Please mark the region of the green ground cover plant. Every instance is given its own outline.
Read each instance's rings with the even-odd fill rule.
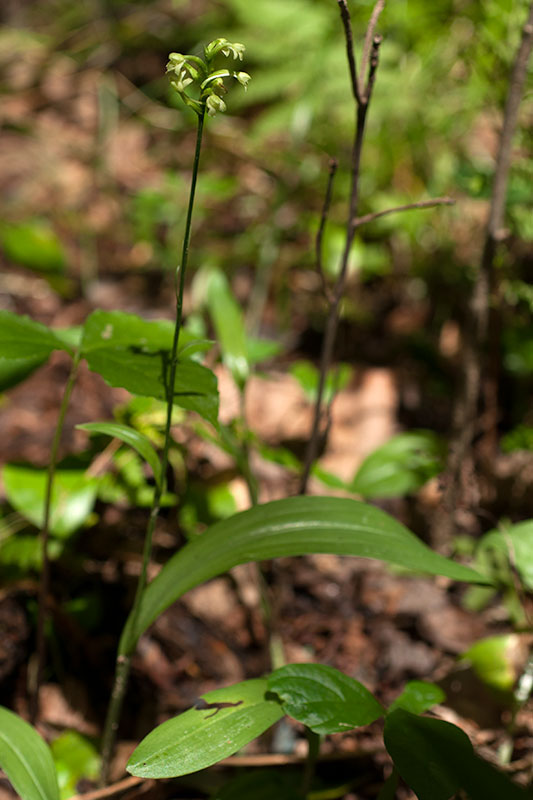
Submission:
[[[2,474],[9,503],[40,530],[39,552],[33,551],[33,563],[41,568],[37,639],[38,661],[31,707],[35,722],[45,657],[50,563],[90,516],[101,480],[58,463],[58,447],[70,397],[82,360],[109,384],[164,404],[162,435],[156,446],[149,436],[125,422],[95,422],[79,426],[94,435],[112,438],[131,448],[152,473],[152,488],[141,570],[133,604],[118,645],[114,685],[102,739],[100,781],[106,785],[133,654],[143,633],[175,601],[190,590],[242,563],[321,553],[377,559],[410,572],[444,576],[489,593],[504,586],[516,588],[515,572],[524,589],[531,589],[530,523],[521,523],[503,534],[489,533],[480,541],[472,568],[440,555],[385,511],[351,497],[307,496],[308,479],[313,473],[327,485],[336,479],[316,470],[319,438],[327,433],[329,406],[343,378],[342,371],[330,371],[355,233],[364,224],[391,213],[450,204],[448,197],[419,201],[362,215],[359,210],[361,163],[366,121],[378,71],[381,37],[376,32],[384,0],[374,4],[358,58],[347,3],[337,0],[345,41],[355,116],[346,221],[339,265],[333,276],[324,268],[322,244],[328,222],[337,164],[332,160],[316,242],[316,266],[328,310],[320,367],[315,375],[300,369],[300,378],[314,396],[315,412],[308,450],[301,464],[300,494],[260,505],[249,450],[261,447],[247,427],[243,397],[254,366],[276,350],[276,346],[248,335],[242,314],[223,273],[216,267],[196,276],[215,330],[219,350],[241,393],[241,416],[232,426],[219,424],[216,376],[201,360],[212,344],[183,326],[183,301],[205,120],[226,110],[225,96],[232,81],[246,89],[251,76],[235,67],[244,58],[244,45],[221,37],[207,44],[202,57],[171,52],[167,68],[172,88],[196,120],[196,142],[180,263],[175,272],[175,322],[149,321],[122,311],[94,311],[79,328],[53,329],[9,311],[0,312],[1,376],[3,390],[23,380],[59,349],[72,360],[47,472],[8,464]],[[387,709],[358,681],[326,665],[286,664],[264,676],[208,692],[192,708],[153,730],[137,747],[126,767],[132,775],[158,779],[182,776],[206,768],[237,752],[287,715],[305,727],[309,747],[306,767],[299,779],[260,775],[226,785],[216,797],[256,798],[258,786],[281,797],[326,798],[314,781],[314,766],[319,755],[320,737],[384,721],[383,738],[394,769],[378,794],[381,800],[394,797],[400,776],[421,800],[445,800],[463,791],[472,800],[528,797],[532,795],[475,753],[469,739],[459,727],[424,713],[445,699],[438,685],[412,681]],[[248,486],[251,508],[212,524],[173,555],[154,579],[147,581],[155,525],[163,503],[174,501],[166,490],[175,406],[198,415],[209,427],[202,430],[233,457]],[[395,497],[414,491],[442,469],[443,443],[429,431],[412,431],[396,437],[366,459],[350,483],[337,482],[336,487],[369,499]],[[33,727],[8,709],[0,709],[0,765],[23,800],[59,800],[60,792],[53,754]],[[480,665],[482,657],[472,651],[465,655]],[[94,759],[92,750],[79,757],[84,761]]]

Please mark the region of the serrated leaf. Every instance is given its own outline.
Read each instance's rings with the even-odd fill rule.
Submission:
[[[372,722],[384,714],[384,708],[362,684],[330,666],[304,663],[302,664],[289,664],[274,671],[268,679],[268,690],[280,696],[285,713],[302,723],[318,734],[323,735],[346,731]]]
[[[67,537],[82,525],[92,510],[96,497],[98,486],[98,479],[88,479],[83,470],[72,470],[60,469],[55,472],[53,488],[49,529],[51,534],[61,538]],[[40,470],[29,467],[8,464],[3,468],[2,475],[6,496],[10,504],[21,514],[38,528],[42,528],[44,517],[44,505],[47,476],[46,470]]]
[[[385,745],[400,775],[416,793],[419,800],[448,800],[460,789],[465,790],[471,800],[525,800],[527,794],[491,765],[475,755],[469,737],[456,726],[438,719],[417,716],[402,709],[397,709],[386,716],[384,735]]]
[[[407,683],[403,691],[389,707],[389,713],[397,708],[401,708],[415,714],[419,714],[444,701],[446,696],[443,690],[438,686],[429,682],[417,681],[412,681]]]
[[[384,445],[373,452],[363,461],[350,486],[351,491],[368,498],[400,497],[417,490],[443,469],[443,448],[441,440],[433,433],[426,431],[413,431],[395,436]]]
[[[277,702],[264,698],[268,682],[264,679],[255,679],[207,693],[202,698],[208,703],[225,702],[238,703],[238,705],[226,708],[204,709],[193,708],[157,727],[139,745],[131,756],[126,768],[132,775],[153,778],[169,778],[188,774],[208,767],[231,755],[268,729],[284,715],[281,707]]]
[[[172,345],[173,325],[166,321],[148,322],[134,315],[117,312],[94,312],[86,321],[81,353],[86,357],[90,369],[98,373],[112,386],[125,388],[134,394],[166,400],[165,380],[168,373],[169,352]],[[218,415],[218,393],[216,377],[209,369],[191,360],[185,359],[178,362],[176,373],[174,402],[183,408],[196,412],[216,426]]]
[[[50,750],[42,738],[33,727],[11,711],[0,707],[0,766],[4,771],[16,791],[23,800],[59,800],[59,792],[53,760]]]
[[[25,316],[6,311],[0,311],[0,359],[38,359],[44,361],[52,351],[57,349],[72,352],[71,347],[51,329]]]
[[[146,461],[151,468],[157,484],[161,485],[162,474],[161,473],[161,464],[159,458],[150,441],[146,436],[135,429],[124,424],[111,422],[103,422],[101,423],[88,423],[77,425],[76,428],[88,431],[92,433],[98,433],[111,436],[118,439],[127,444],[138,452],[141,457]]]
[[[350,499],[330,497],[291,497],[255,507],[213,525],[198,538],[190,542],[171,558],[145,591],[134,627],[130,616],[119,647],[124,654],[134,647],[138,638],[157,617],[185,592],[241,563],[313,553],[329,553],[379,559],[415,570],[475,583],[485,583],[489,580],[470,569],[445,558],[434,552],[399,522],[375,507]]]

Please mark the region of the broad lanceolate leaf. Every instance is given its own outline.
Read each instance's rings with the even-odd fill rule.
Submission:
[[[398,709],[387,715],[384,732],[385,745],[399,773],[415,792],[420,800],[448,800],[460,789],[465,790],[471,800],[526,800],[527,794],[491,765],[477,757],[466,734],[454,725],[437,719],[417,716],[402,709]]]
[[[72,352],[68,344],[52,330],[26,316],[22,316],[8,311],[0,311],[0,359],[32,359],[44,361],[52,351],[57,349]]]
[[[293,497],[258,506],[215,524],[199,537],[190,542],[171,558],[145,591],[136,623],[129,619],[119,647],[122,653],[132,651],[139,637],[156,618],[186,591],[242,563],[273,558],[318,553],[329,553],[374,558],[415,570],[475,583],[483,583],[488,580],[470,569],[436,554],[401,524],[377,508],[351,499],[328,497]]]
[[[50,524],[50,532],[57,537],[67,537],[82,525],[93,508],[98,488],[98,479],[87,479],[84,470],[71,470],[61,469],[56,471],[53,485]],[[44,516],[44,504],[47,475],[47,471],[16,465],[5,465],[2,475],[6,496],[12,506],[37,527],[42,527]]]
[[[134,315],[117,312],[93,312],[86,322],[82,346],[82,352],[92,370],[99,373],[111,386],[122,387],[135,394],[166,400],[166,382],[169,372],[169,352],[172,344],[173,326],[166,321],[148,322]],[[174,399],[177,405],[196,412],[216,426],[218,416],[218,394],[216,377],[210,370],[194,361],[185,358],[177,364]]]
[[[161,485],[161,464],[159,458],[148,437],[131,427],[120,423],[108,422],[100,423],[87,423],[78,425],[77,428],[86,430],[92,433],[98,433],[111,436],[117,438],[137,451],[148,464],[152,470],[157,484]]]
[[[403,496],[418,489],[443,469],[443,446],[441,441],[434,433],[427,431],[413,431],[395,436],[384,445],[373,452],[364,460],[356,474],[350,487],[352,491],[368,498]]]
[[[389,713],[399,707],[412,713],[419,714],[444,701],[446,696],[443,690],[438,686],[431,683],[420,681],[412,681],[407,683],[403,691],[389,707]]]
[[[59,800],[59,792],[54,765],[51,753],[47,745],[34,728],[11,711],[0,707],[0,768],[4,770],[9,780],[22,800]]]
[[[318,734],[324,735],[349,730],[372,722],[384,714],[384,708],[362,684],[330,666],[304,663],[300,664],[290,664],[274,671],[268,679],[268,689],[279,696],[283,701],[282,706],[285,713],[302,723]]]
[[[284,715],[280,703],[265,699],[267,684],[266,679],[255,679],[207,693],[203,697],[207,704],[220,703],[231,703],[236,705],[210,708],[193,708],[157,727],[141,742],[132,755],[126,768],[132,775],[155,778],[168,778],[188,774],[208,767],[231,755],[268,729]]]
[[[232,293],[225,275],[219,269],[212,269],[207,276],[207,302],[209,310],[220,344],[224,361],[238,384],[244,386],[249,373],[249,366],[247,350],[247,341],[242,311]]]

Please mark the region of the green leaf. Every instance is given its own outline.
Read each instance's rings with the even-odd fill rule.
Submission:
[[[274,340],[251,337],[247,337],[247,356],[249,365],[254,365],[270,359],[282,352],[283,348],[281,343]]]
[[[71,470],[61,469],[55,471],[49,528],[51,534],[61,538],[66,538],[83,524],[92,510],[96,497],[98,486],[98,479],[88,479],[83,470]],[[2,475],[6,496],[11,505],[38,528],[42,527],[44,516],[44,506],[47,472],[29,467],[13,465],[7,465],[3,468]]]
[[[460,789],[466,790],[471,800],[525,800],[527,794],[491,765],[477,757],[466,734],[454,725],[437,719],[417,716],[402,709],[397,709],[386,716],[384,735],[385,745],[399,773],[421,800],[447,800]]]
[[[24,380],[38,368],[48,360],[49,353],[43,356],[12,359],[3,358],[0,353],[0,392],[6,391]]]
[[[442,689],[438,686],[431,683],[416,680],[407,683],[403,691],[395,700],[389,708],[389,713],[398,708],[401,708],[415,714],[419,714],[444,701],[446,696]]]
[[[511,690],[517,677],[514,665],[514,656],[519,646],[519,638],[517,634],[508,634],[488,637],[477,642],[461,655],[461,660],[470,661],[473,669],[480,679],[488,685],[499,690],[506,691]]]
[[[268,682],[264,679],[255,679],[207,693],[203,697],[208,703],[219,702],[240,703],[233,707],[214,709],[191,709],[157,727],[141,742],[132,755],[126,768],[132,775],[153,778],[169,778],[188,774],[208,767],[233,754],[269,728],[283,716],[282,708],[277,702],[264,698]]]
[[[249,367],[247,351],[247,341],[242,311],[232,293],[225,275],[219,269],[212,269],[208,272],[206,291],[207,303],[221,349],[224,361],[239,386],[244,386],[249,374]]]
[[[136,348],[137,352],[148,353],[166,352],[171,351],[174,328],[173,323],[167,320],[147,321],[136,315],[118,311],[108,312],[98,310],[89,315],[84,325],[81,353],[86,356],[94,350],[109,349]]]
[[[500,530],[493,530],[483,536],[476,551],[477,558],[483,563],[490,555],[491,551],[497,554],[504,555],[507,563],[512,563],[516,568],[525,587],[533,591],[533,519],[513,525],[504,527]],[[511,583],[512,577],[509,569],[508,579]]]
[[[283,701],[282,706],[285,713],[302,723],[318,734],[324,735],[349,730],[372,722],[384,714],[384,708],[362,684],[330,666],[304,663],[300,664],[289,664],[274,671],[268,679],[268,689],[279,696]]]
[[[0,359],[35,359],[42,363],[46,360],[52,351],[57,349],[72,352],[71,348],[62,338],[49,328],[27,317],[6,311],[0,311]]]
[[[433,433],[425,431],[413,431],[395,436],[384,445],[373,452],[363,461],[351,484],[351,491],[368,498],[400,497],[417,490],[443,469],[443,448],[441,440]]]
[[[78,429],[86,430],[93,433],[98,433],[111,436],[117,438],[136,450],[152,469],[156,482],[160,487],[162,478],[161,465],[159,458],[150,441],[146,436],[135,429],[124,424],[109,422],[103,422],[101,423],[88,423],[77,425]]]
[[[90,369],[98,373],[112,386],[125,388],[134,394],[166,400],[165,377],[168,373],[169,352],[172,345],[173,325],[166,321],[148,322],[134,315],[117,312],[94,312],[86,321],[81,353],[86,357]],[[216,427],[218,415],[218,394],[216,377],[210,370],[192,360],[185,359],[178,362],[176,375],[174,401],[177,405],[198,413]]]
[[[380,559],[412,570],[444,575],[453,579],[485,584],[489,580],[470,569],[441,556],[431,550],[401,524],[379,509],[351,499],[328,497],[291,497],[255,507],[215,524],[172,557],[145,590],[134,629],[131,615],[124,632],[120,647],[122,654],[134,647],[138,638],[157,617],[186,591],[242,563],[280,557],[295,556],[313,553],[330,553]]]
[[[73,730],[69,730],[62,734],[52,742],[51,749],[57,775],[60,793],[60,800],[67,800],[75,794],[77,785],[82,778],[94,780],[98,777],[100,765],[100,758],[96,749],[89,739]]]
[[[33,221],[10,225],[3,225],[0,231],[0,240],[6,257],[12,261],[37,272],[51,273],[60,273],[64,271],[66,259],[62,245],[56,234],[47,223],[39,221]]]
[[[59,792],[52,755],[47,745],[34,728],[14,713],[0,706],[0,766],[5,772],[15,790],[23,800],[59,800]]]

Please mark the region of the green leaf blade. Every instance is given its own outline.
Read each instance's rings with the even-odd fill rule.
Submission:
[[[254,679],[203,695],[207,703],[222,702],[239,703],[233,707],[214,709],[191,709],[157,727],[141,742],[132,755],[127,765],[127,771],[136,776],[155,778],[169,778],[189,774],[210,766],[231,755],[268,729],[283,716],[283,711],[277,702],[266,699],[267,681],[263,679]]]
[[[94,478],[88,479],[84,470],[74,470],[60,469],[55,472],[52,496],[49,529],[51,534],[60,538],[66,538],[82,525],[92,510],[97,494],[98,480]],[[47,478],[47,471],[7,463],[1,472],[6,496],[11,505],[35,526],[41,528],[44,521],[44,506]]]
[[[302,723],[318,734],[323,735],[346,731],[361,726],[369,724],[384,714],[384,708],[362,684],[330,666],[304,663],[287,665],[274,671],[268,679],[268,690],[278,695],[283,701],[282,706],[285,713]]]
[[[59,800],[59,792],[53,760],[50,750],[42,738],[33,727],[15,714],[7,709],[0,707],[0,766],[5,772],[12,785],[23,800]]]
[[[418,714],[428,710],[433,706],[443,702],[446,696],[443,690],[438,685],[423,681],[410,681],[404,688],[403,692],[396,698],[389,708],[389,713],[399,708]]]
[[[386,716],[384,735],[385,745],[399,773],[421,800],[448,800],[460,789],[464,789],[471,800],[525,800],[528,794],[487,762],[483,761],[475,754],[468,736],[455,725],[438,719],[418,716],[402,709],[396,709]]]
[[[443,469],[443,445],[439,437],[429,431],[411,431],[395,436],[367,456],[359,468],[350,486],[351,491],[368,498],[385,498],[400,497],[417,490]]]
[[[0,311],[0,359],[33,359],[44,362],[53,350],[65,350],[71,354],[73,352],[68,343],[46,326],[33,320],[27,316],[20,315],[7,311]]]
[[[159,458],[148,437],[128,425],[112,422],[86,423],[75,426],[79,429],[85,430],[91,433],[98,433],[111,436],[118,439],[136,450],[148,464],[152,470],[156,482],[160,487],[162,478],[161,465]]]
[[[351,499],[331,497],[291,497],[255,507],[217,523],[174,555],[145,591],[135,626],[130,616],[120,644],[121,653],[129,652],[145,629],[167,608],[185,592],[239,564],[273,558],[325,553],[373,558],[427,573],[444,575],[454,580],[485,584],[489,580],[473,570],[436,554],[401,524],[377,508]]]

